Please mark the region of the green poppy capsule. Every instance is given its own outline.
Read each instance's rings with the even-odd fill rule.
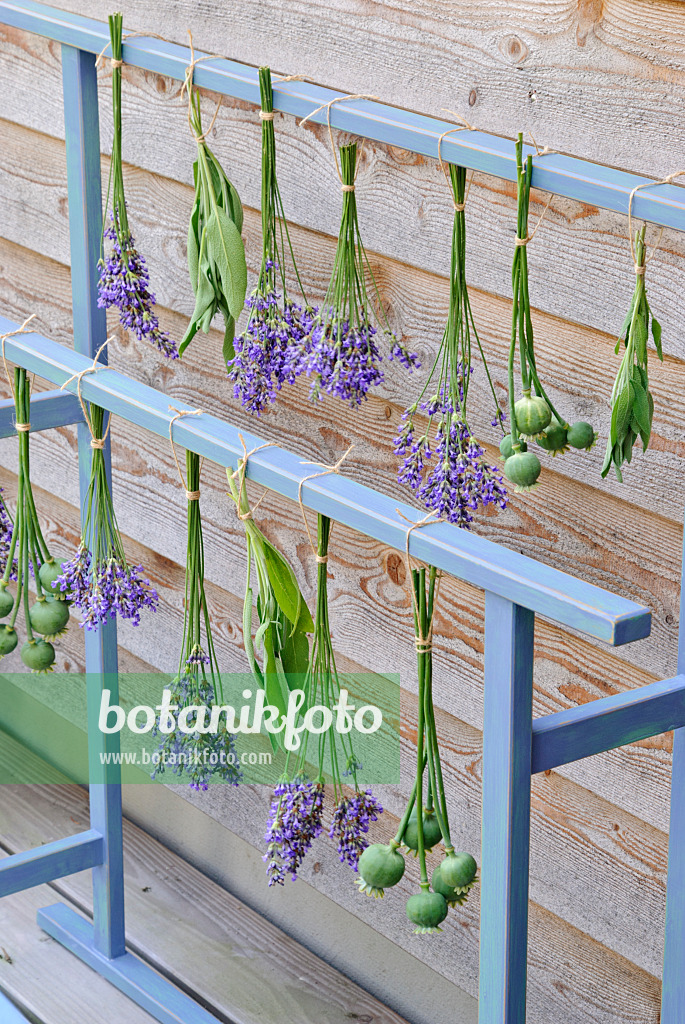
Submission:
[[[525,394],[522,398],[517,401],[514,408],[517,428],[520,434],[527,439],[536,439],[550,423],[552,418],[552,413],[544,398]]]
[[[535,486],[541,471],[540,461],[534,453],[526,451],[515,453],[505,461],[504,473],[508,480],[515,484],[516,491],[528,490]]]
[[[379,844],[373,844],[364,850],[358,862],[359,879],[355,881],[362,892],[374,897],[383,897],[385,889],[393,886],[398,883],[404,874],[405,866],[404,858],[394,846]]]
[[[592,425],[584,421],[577,421],[568,428],[567,433],[568,443],[573,447],[579,449],[590,450],[594,445],[597,439],[597,435]]]
[[[45,674],[52,671],[55,659],[55,651],[52,644],[42,639],[25,642],[21,650],[21,658],[25,665],[33,672],[37,674]]]
[[[423,822],[424,848],[428,850],[432,849],[436,844],[442,840],[442,834],[437,817],[434,811],[423,809]],[[417,817],[415,809],[408,821],[403,840],[404,844],[412,851],[418,851],[418,840]]]
[[[12,652],[17,647],[18,641],[18,636],[16,632],[12,627],[6,625],[0,628],[0,658]]]
[[[10,613],[14,605],[14,600],[12,596],[8,591],[3,583],[0,583],[0,617],[4,617]]]
[[[442,893],[423,891],[410,897],[406,906],[406,916],[415,925],[414,934],[429,934],[443,931],[439,926],[447,916],[448,910],[447,903]]]
[[[544,431],[542,435],[538,437],[538,444],[545,450],[549,452],[554,456],[568,451],[569,449],[567,442],[567,431],[566,427],[557,421],[553,421]]]

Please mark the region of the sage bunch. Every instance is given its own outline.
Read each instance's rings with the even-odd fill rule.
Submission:
[[[383,358],[376,341],[378,330],[366,283],[368,277],[376,303],[380,325],[389,358],[397,360],[411,371],[420,365],[417,358],[391,330],[381,302],[374,276],[362,240],[358,221],[355,185],[357,146],[353,143],[340,148],[340,173],[343,190],[341,225],[332,274],[324,299],[298,356],[298,367],[303,366],[311,381],[310,396],[319,400],[326,394],[335,396],[354,407],[366,399],[370,389],[382,383],[384,376],[380,366]]]
[[[276,173],[276,152],[273,116],[273,93],[270,68],[262,66],[259,70],[262,127],[261,194],[262,253],[258,282],[245,303],[249,315],[245,331],[234,341],[235,355],[228,363],[229,377],[234,386],[234,395],[247,410],[258,415],[268,404],[272,403],[284,383],[292,383],[303,370],[302,346],[311,329],[315,311],[307,302],[295,259]],[[298,304],[288,295],[286,272],[290,267],[302,295],[302,304]]]
[[[213,774],[222,782],[237,785],[242,777],[235,754],[234,737],[226,730],[226,721],[219,722],[216,732],[207,731],[207,717],[212,705],[225,703],[218,667],[205,591],[204,543],[199,498],[201,460],[195,452],[186,451],[187,532],[183,636],[178,671],[170,686],[172,705],[177,705],[179,719],[184,708],[198,709],[185,715],[189,728],[185,733],[179,726],[170,730],[159,714],[152,734],[161,737],[158,749],[158,761],[152,777],[163,774],[168,765],[174,774],[189,776],[191,789],[206,790]]]
[[[636,278],[635,288],[629,310],[616,343],[615,352],[619,353],[622,341],[625,349],[612,391],[611,400],[612,409],[609,438],[601,475],[605,478],[613,464],[618,481],[623,482],[621,467],[625,462],[631,463],[634,443],[640,438],[643,452],[647,449],[650,439],[654,407],[653,397],[649,389],[647,341],[650,329],[659,360],[663,361],[660,324],[652,314],[647,298],[645,282],[646,251],[645,242],[645,226],[636,233],[634,243]]]
[[[196,140],[197,155],[193,165],[195,196],[188,229],[187,252],[188,271],[195,298],[195,307],[179,349],[179,354],[183,353],[199,330],[208,333],[215,315],[221,311],[224,323],[223,360],[227,364],[234,358],[235,321],[242,311],[247,287],[247,272],[244,247],[242,239],[243,211],[239,196],[207,142],[203,129],[200,96],[192,83],[192,63],[184,84],[188,94],[190,125]]]
[[[275,789],[265,836],[267,851],[264,857],[269,885],[283,884],[288,874],[294,881],[307,850],[324,829],[323,818],[327,761],[330,765],[334,804],[328,835],[336,842],[339,859],[356,871],[359,859],[368,844],[366,836],[370,822],[377,820],[383,809],[369,789],[361,790],[356,776],[360,769],[349,734],[329,729],[319,735],[313,759],[317,769],[315,779],[309,779],[307,773],[309,732],[305,731],[295,766],[287,759],[285,772]],[[315,705],[322,705],[332,712],[340,697],[341,685],[336,665],[330,630],[327,581],[327,568],[331,522],[328,517],[319,514],[317,532],[317,594],[312,651],[303,689],[302,714]],[[351,796],[344,795],[344,778],[349,778],[355,790]]]
[[[455,208],[453,221],[450,268],[450,296],[448,317],[440,346],[428,378],[419,397],[404,413],[395,441],[395,453],[403,457],[398,476],[399,482],[408,485],[424,506],[438,516],[468,529],[476,511],[489,505],[506,508],[507,496],[500,471],[489,464],[483,450],[468,423],[467,403],[472,371],[472,344],[476,341],[494,404],[494,425],[501,425],[502,417],[473,316],[466,281],[465,168],[449,164],[449,179]],[[427,425],[417,439],[415,423],[417,411],[428,417]]]
[[[536,361],[528,279],[528,225],[532,171],[532,158],[530,154],[523,163],[523,136],[519,134],[516,145],[517,183],[517,232],[512,268],[512,286],[513,298],[511,339],[508,362],[509,404],[511,433],[503,438],[499,448],[505,459],[504,474],[514,484],[517,491],[527,490],[535,486],[541,471],[541,464],[536,454],[528,450],[528,441],[535,441],[554,456],[569,451],[569,446],[590,451],[597,439],[591,424],[582,421],[570,425],[554,406],[541,382]],[[515,362],[518,346],[522,398],[515,399]]]
[[[73,559],[62,563],[61,571],[52,584],[53,588],[79,608],[82,614],[81,626],[91,630],[98,630],[108,619],[118,617],[138,626],[142,609],[157,610],[159,599],[157,592],[145,576],[142,565],[130,565],[127,560],[115,513],[110,483],[107,475],[103,446],[105,435],[105,413],[101,407],[89,404],[88,423],[93,441],[90,479],[82,511],[82,531],[79,547]]]
[[[301,685],[309,667],[309,634],[314,632],[314,623],[289,561],[267,539],[252,518],[246,495],[243,463],[237,474],[227,473],[230,492],[245,530],[247,550],[247,575],[243,613],[243,639],[248,662],[257,685],[264,690],[267,703],[276,708],[283,717],[287,713],[290,691]],[[256,608],[259,625],[254,638],[252,631],[254,592],[252,580],[253,566],[256,586]],[[269,735],[274,751],[279,743],[271,731]],[[258,652],[262,661],[261,667],[258,661]]]
[[[15,408],[15,421],[19,445],[17,501],[13,525],[4,520],[5,538],[9,542],[5,552],[4,572],[0,581],[0,618],[9,620],[0,628],[0,658],[12,652],[18,646],[17,621],[19,613],[23,607],[26,640],[21,649],[21,660],[32,672],[42,674],[52,671],[55,659],[53,641],[65,632],[69,619],[69,603],[60,593],[53,593],[52,587],[61,567],[50,552],[40,527],[30,479],[30,450],[29,437],[31,389],[25,369],[17,367],[14,371],[13,389]],[[32,605],[29,584],[31,577],[35,582],[36,600]],[[16,583],[15,596],[8,589],[11,580]]]
[[[400,849],[404,846],[418,857],[420,874],[419,891],[408,899],[406,912],[416,934],[439,933],[450,906],[463,905],[476,880],[477,866],[473,856],[464,852],[456,852],[452,843],[438,741],[433,698],[432,632],[438,576],[435,567],[423,568],[412,570],[415,639],[417,654],[418,680],[417,760],[414,785],[396,835],[388,843],[369,846],[360,856],[358,885],[362,893],[381,898],[386,889],[398,883],[404,874],[405,862]],[[440,842],[444,843],[445,857],[435,867],[429,880],[426,854]]]
[[[124,186],[122,155],[121,61],[122,57],[122,13],[108,16],[112,56],[112,101],[114,126],[108,190],[101,245],[102,251],[98,266],[98,306],[106,309],[113,307],[118,310],[120,322],[125,329],[134,333],[139,340],[152,342],[165,357],[174,359],[179,355],[176,343],[160,326],[155,310],[156,300],[149,287],[149,273],[144,256],[138,251],[130,228]],[[104,243],[106,238],[111,245],[111,250],[105,258]]]

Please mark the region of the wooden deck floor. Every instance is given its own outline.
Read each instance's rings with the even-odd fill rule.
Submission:
[[[407,1024],[404,1020],[131,823],[125,822],[126,904],[128,947],[229,1024],[349,1024],[354,1021],[377,1024]],[[55,894],[88,917],[92,910],[90,872],[83,872],[0,900],[0,989],[36,1024],[150,1024],[152,1018],[43,932],[36,924],[36,910],[56,901]],[[87,793],[55,774],[55,785],[0,785],[0,857],[26,849],[88,827]],[[13,741],[1,733],[0,762],[11,763]]]

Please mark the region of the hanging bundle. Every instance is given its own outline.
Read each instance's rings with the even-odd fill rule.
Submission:
[[[450,907],[463,904],[476,880],[477,866],[471,854],[455,851],[451,839],[433,702],[432,632],[438,577],[436,569],[432,566],[427,573],[425,568],[411,570],[418,677],[417,765],[414,785],[397,833],[387,845],[375,844],[365,849],[359,861],[359,878],[357,882],[361,891],[375,897],[383,896],[385,890],[398,883],[403,876],[405,864],[400,849],[403,845],[418,857],[420,873],[420,891],[408,899],[406,913],[417,934],[438,933]],[[426,855],[442,840],[446,856],[434,869],[429,882]]]
[[[365,280],[370,281],[385,342],[389,349],[389,358],[399,360],[409,371],[420,365],[417,358],[391,330],[385,314],[372,270],[362,240],[358,222],[355,186],[357,163],[357,145],[353,143],[339,148],[340,158],[335,157],[343,194],[342,218],[332,275],[322,304],[314,319],[309,336],[300,353],[302,364],[312,381],[310,395],[315,398],[323,398],[324,393],[336,396],[356,408],[367,397],[369,390],[383,382],[382,357],[376,341],[377,327]]]
[[[197,145],[197,156],[193,166],[195,197],[188,229],[187,254],[188,270],[195,298],[195,307],[178,352],[183,353],[199,329],[208,334],[215,315],[221,311],[225,328],[222,359],[228,364],[234,356],[235,321],[242,311],[247,287],[247,273],[244,246],[241,236],[243,221],[243,208],[237,192],[225,173],[218,159],[206,142],[220,107],[220,101],[208,130],[203,132],[200,96],[193,82],[194,66],[201,58],[195,59],[190,36],[191,61],[187,69],[183,88],[188,94],[188,120]]]
[[[22,661],[33,673],[46,673],[53,670],[55,651],[52,641],[65,632],[69,618],[69,604],[62,594],[51,591],[61,566],[50,554],[39,523],[30,478],[29,438],[30,422],[30,386],[25,369],[16,367],[14,373],[15,424],[19,442],[19,462],[17,502],[13,526],[3,505],[3,525],[4,541],[9,543],[6,549],[4,570],[0,585],[0,617],[10,619],[0,631],[0,658],[17,648],[18,636],[15,628],[20,609],[23,605],[26,636],[21,652]],[[34,578],[37,600],[30,606],[29,581]],[[8,589],[10,581],[16,581],[16,590],[14,598]]]
[[[516,146],[518,213],[517,231],[512,269],[513,302],[511,339],[508,366],[511,433],[503,438],[499,448],[505,459],[504,470],[505,476],[516,485],[516,491],[527,490],[535,486],[542,467],[537,456],[528,449],[527,442],[535,440],[545,450],[555,455],[568,451],[570,446],[587,451],[594,446],[596,435],[591,425],[582,421],[569,425],[553,405],[541,382],[536,362],[528,282],[527,246],[534,236],[547,208],[546,207],[532,234],[528,235],[528,221],[532,172],[532,158],[529,154],[524,165],[523,160],[523,136],[519,134]],[[514,368],[517,345],[519,352],[522,398],[515,400]]]
[[[313,781],[307,777],[308,730],[304,734],[294,768],[289,755],[286,761],[286,770],[275,790],[265,837],[267,851],[264,857],[269,885],[283,884],[288,873],[294,881],[306,853],[313,841],[323,830],[324,790],[327,767],[333,784],[334,806],[329,835],[336,843],[340,861],[356,871],[359,859],[368,844],[366,837],[370,822],[377,820],[383,809],[369,789],[363,791],[358,784],[359,765],[349,735],[328,729],[319,735],[318,748],[314,756],[317,772]],[[341,684],[336,665],[330,630],[327,587],[328,573],[327,569],[331,520],[319,514],[316,546],[317,570],[317,595],[313,643],[309,667],[303,685],[304,696],[301,713],[318,704],[328,709],[331,715],[340,698]],[[346,796],[343,789],[343,777],[349,778],[354,788],[353,796]]]
[[[659,359],[663,361],[660,324],[652,314],[646,295],[645,274],[646,262],[645,227],[635,233],[633,253],[636,277],[635,288],[629,310],[616,343],[615,352],[619,353],[622,341],[625,349],[612,391],[611,400],[612,409],[609,438],[601,475],[605,478],[613,464],[618,481],[623,482],[621,468],[624,462],[631,463],[634,442],[641,440],[644,452],[648,447],[651,431],[654,407],[653,397],[649,389],[647,341],[650,329]]]
[[[103,451],[111,417],[105,429],[105,414],[102,408],[91,403],[87,407],[80,395],[81,377],[97,367],[97,354],[92,368],[78,375],[78,393],[85,419],[91,434],[91,475],[82,511],[82,530],[80,544],[75,556],[62,564],[60,573],[56,575],[52,586],[79,608],[83,617],[81,626],[96,631],[110,618],[118,617],[138,626],[142,609],[157,610],[159,599],[157,592],[145,576],[142,565],[129,565],[116,517]]]
[[[173,774],[189,776],[191,789],[206,790],[213,775],[223,782],[237,785],[242,778],[235,753],[233,736],[227,731],[225,722],[219,722],[215,731],[210,731],[208,717],[210,706],[224,702],[204,587],[204,548],[201,516],[199,504],[201,460],[196,453],[186,451],[186,476],[184,480],[177,460],[177,466],[187,498],[187,556],[186,560],[183,638],[178,673],[169,686],[170,705],[178,707],[177,722],[167,721],[160,712],[152,734],[160,737],[157,766],[151,777],[163,774],[168,766]],[[174,421],[186,413],[176,413],[170,424],[170,437]]]
[[[261,184],[262,256],[257,284],[245,304],[250,314],[245,330],[235,341],[235,356],[229,363],[229,377],[234,385],[234,395],[249,412],[258,414],[273,401],[284,383],[292,383],[305,367],[302,357],[303,344],[311,329],[315,310],[308,304],[297,267],[276,174],[276,157],[272,84],[270,68],[259,68],[261,106],[260,112],[262,144]],[[288,296],[286,276],[289,262],[302,296],[302,306]]]
[[[135,240],[130,230],[124,186],[122,156],[122,111],[121,107],[122,29],[123,18],[121,12],[109,16],[112,77],[113,137],[105,220],[103,226],[102,249],[106,237],[111,244],[111,250],[107,258],[102,251],[99,263],[98,306],[107,309],[111,307],[118,309],[121,325],[141,340],[152,342],[166,358],[178,358],[177,345],[160,326],[155,309],[155,295],[149,290],[149,273],[145,259],[135,246]]]
[[[264,689],[267,703],[278,710],[281,717],[287,714],[290,690],[302,685],[309,666],[309,642],[307,634],[314,632],[314,624],[290,563],[267,539],[256,524],[248,504],[245,483],[245,474],[250,453],[246,452],[236,473],[227,472],[229,488],[239,517],[245,529],[247,549],[247,576],[243,614],[243,642],[252,673],[260,689]],[[253,603],[252,570],[254,564],[257,593],[256,602],[259,625],[254,640],[252,634]],[[274,750],[279,746],[273,733],[268,733]],[[262,666],[257,661],[257,650],[261,650]]]
[[[470,428],[467,417],[467,402],[472,370],[472,339],[477,344],[493,399],[494,413],[493,425],[501,425],[503,417],[498,407],[494,388],[473,318],[466,282],[465,265],[466,258],[465,227],[466,170],[450,164],[448,176],[454,207],[450,275],[450,300],[448,317],[440,347],[429,376],[417,401],[404,412],[395,442],[395,453],[403,457],[397,479],[411,488],[425,507],[447,521],[469,529],[475,511],[490,505],[506,509],[507,497],[500,471],[488,463],[483,449]],[[419,438],[415,437],[415,417],[418,411],[428,416],[428,423]],[[434,437],[430,438],[434,421],[436,425]]]

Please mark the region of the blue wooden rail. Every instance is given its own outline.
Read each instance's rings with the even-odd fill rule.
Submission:
[[[525,1024],[530,794],[531,774],[675,728],[662,1024],[681,1024],[685,1017],[685,863],[685,614],[681,613],[681,646],[676,677],[539,719],[532,718],[534,614],[617,646],[649,635],[651,620],[648,609],[447,524],[435,524],[410,534],[410,553],[486,591],[480,995],[479,1024]],[[91,818],[89,831],[0,861],[0,896],[89,867],[93,871],[94,917],[92,924],[62,903],[38,912],[42,927],[164,1024],[217,1024],[214,1017],[125,948],[120,767],[102,764],[101,752],[118,750],[118,734],[103,736],[96,726],[101,690],[108,687],[117,701],[117,632],[113,621],[97,633],[86,632]],[[89,364],[106,336],[105,315],[96,302],[96,271],[102,216],[97,88],[94,54],[104,48],[109,33],[103,24],[33,2],[0,0],[0,21],[62,42],[73,300],[74,350],[32,332],[6,339],[6,357],[58,386]],[[309,480],[302,489],[305,505],[403,551],[408,527],[391,499],[341,476]],[[630,189],[648,179],[553,153],[535,162],[534,185],[562,195],[625,213]],[[332,109],[333,126],[434,157],[439,136],[450,124],[373,102],[356,101]],[[169,434],[167,397],[108,368],[103,355],[101,370],[82,379],[83,397],[159,435]],[[173,435],[180,444],[224,466],[234,467],[243,450],[235,427],[207,414],[176,422]],[[476,131],[445,138],[443,153],[447,160],[513,180],[513,142]],[[32,406],[32,429],[78,423],[81,496],[89,479],[91,451],[88,432],[73,393],[58,391],[37,395]],[[249,458],[248,477],[289,498],[297,498],[298,484],[309,472],[295,454],[271,446]],[[197,84],[257,104],[259,99],[256,70],[235,62],[219,59],[197,65]],[[190,56],[183,46],[138,37],[125,42],[124,59],[129,64],[181,79]],[[671,185],[638,192],[633,210],[637,216],[685,231],[685,189]],[[274,109],[303,116],[336,94],[303,82],[275,84]],[[0,437],[14,433],[12,404],[0,402]],[[0,335],[19,326],[0,316]],[[261,444],[259,437],[244,435],[249,449]],[[413,519],[419,518],[408,505],[398,510]]]

